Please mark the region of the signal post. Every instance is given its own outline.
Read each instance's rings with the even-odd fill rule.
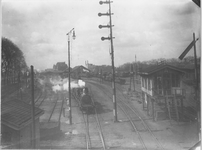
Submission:
[[[109,25],[99,25],[100,30],[102,28],[109,28],[110,30],[110,36],[108,37],[101,37],[102,42],[103,41],[106,40],[110,40],[111,44],[111,51],[110,56],[111,54],[112,68],[112,79],[113,95],[113,99],[114,111],[113,109],[114,117],[114,122],[118,122],[117,115],[117,109],[116,94],[115,79],[115,75],[114,60],[114,55],[113,40],[114,36],[113,38],[112,29],[113,25],[112,24],[112,20],[111,15],[114,15],[111,12],[111,5],[112,1],[108,0],[104,1],[100,1],[99,3],[100,5],[104,4],[108,4],[109,6],[109,14],[108,12],[106,13],[98,13],[98,15],[99,17],[104,16],[109,16]]]

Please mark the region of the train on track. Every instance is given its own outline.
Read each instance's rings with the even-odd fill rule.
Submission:
[[[78,99],[79,103],[80,110],[84,113],[90,114],[94,112],[94,104],[92,99],[89,93],[88,87],[81,87],[79,88],[75,88],[74,91],[77,96],[77,101]]]

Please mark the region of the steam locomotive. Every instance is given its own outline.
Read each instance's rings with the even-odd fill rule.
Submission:
[[[83,87],[85,88],[79,88],[75,89],[77,90],[77,96],[79,100],[79,106],[81,111],[87,114],[93,113],[94,109],[94,104],[92,99],[90,95],[89,96],[89,91],[87,87]]]

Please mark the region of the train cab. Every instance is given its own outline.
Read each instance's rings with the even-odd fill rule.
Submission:
[[[92,110],[94,107],[92,99],[90,95],[89,94],[88,88],[86,87],[84,88],[83,89],[83,93],[81,95],[80,103],[80,107],[83,112],[88,113],[92,112]]]

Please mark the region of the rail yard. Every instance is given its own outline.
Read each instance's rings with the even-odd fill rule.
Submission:
[[[107,149],[126,150],[124,149],[151,150],[161,150],[178,149],[180,150],[187,149],[197,141],[195,135],[192,123],[185,123],[171,122],[168,120],[164,120],[155,122],[152,117],[148,116],[142,108],[140,101],[140,86],[137,82],[136,87],[137,92],[128,93],[127,89],[129,85],[127,81],[125,85],[116,84],[117,109],[118,113],[118,122],[114,122],[113,105],[111,82],[105,81],[100,82],[99,78],[84,78],[85,86],[89,89],[89,93],[92,99],[93,105],[88,112],[81,111],[80,104],[81,97],[78,93],[78,88],[72,88],[72,125],[69,124],[69,114],[68,91],[63,89],[54,92],[51,88],[49,83],[45,86],[39,86],[35,88],[35,107],[39,108],[44,111],[43,115],[39,117],[40,131],[40,149]],[[22,92],[21,94],[24,101],[28,101],[30,99],[30,95]],[[19,92],[14,91],[11,95],[20,96]],[[188,134],[183,133],[185,130],[190,131]],[[3,102],[7,101],[6,97]],[[27,90],[27,93],[31,92]]]
[[[189,150],[197,150],[201,149],[201,34],[201,5],[200,0],[153,0],[149,1],[135,0],[121,0],[115,1],[107,0],[91,1],[93,0],[43,1],[2,0],[2,7],[1,76],[1,149],[56,149],[79,150]]]

